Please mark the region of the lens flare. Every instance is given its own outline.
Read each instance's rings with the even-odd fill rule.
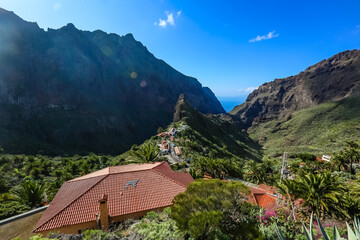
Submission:
[[[137,73],[135,72],[131,72],[130,76],[132,79],[136,79],[137,77]]]

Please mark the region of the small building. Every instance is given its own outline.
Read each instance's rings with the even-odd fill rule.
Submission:
[[[163,137],[165,138],[169,137],[169,134],[167,132],[163,132],[156,135],[159,137]]]
[[[330,162],[331,158],[331,156],[327,155],[323,155],[322,158],[323,161]]]
[[[34,231],[36,233],[47,234],[50,232],[58,232],[68,234],[77,234],[87,229],[99,229],[107,230],[109,225],[113,222],[119,222],[131,218],[138,218],[153,210],[161,210],[172,205],[173,198],[186,190],[187,185],[194,180],[189,173],[173,172],[167,162],[155,162],[157,163],[139,164],[132,164],[120,166],[109,167],[69,181],[65,182],[59,190],[51,204],[44,213],[36,225]]]
[[[248,199],[249,202],[257,205],[265,209],[272,209],[277,207],[277,201],[276,188],[262,184],[261,184],[257,187],[251,187],[249,186],[251,194],[248,196],[249,200]]]
[[[169,148],[168,143],[165,141],[164,140],[161,144],[161,145],[160,149],[163,150],[168,150]]]
[[[179,156],[182,154],[181,148],[177,146],[175,148],[174,146],[175,153],[178,157]]]

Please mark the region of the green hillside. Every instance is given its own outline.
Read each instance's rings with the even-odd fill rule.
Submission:
[[[261,160],[261,146],[251,139],[242,127],[241,123],[231,116],[223,114],[213,115],[211,114],[205,115],[192,108],[188,102],[180,96],[179,100],[175,108],[174,120],[174,124],[185,123],[189,127],[181,133],[183,139],[188,138],[192,142],[187,142],[184,147],[186,148],[193,147],[193,154],[197,154],[214,158],[223,157],[234,157],[246,159],[252,159]]]
[[[286,151],[292,153],[306,152],[316,154],[321,154],[326,153],[330,154],[341,149],[343,143],[347,140],[356,140],[360,139],[360,95],[355,95],[339,101],[321,104],[316,106],[294,112],[291,116],[285,119],[275,120],[260,124],[252,127],[248,130],[250,137],[263,145],[265,154],[278,155]]]

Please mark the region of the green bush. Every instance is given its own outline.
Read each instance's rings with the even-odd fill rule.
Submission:
[[[4,202],[1,202],[0,205],[0,220],[3,219],[25,212],[30,210],[30,207],[24,204],[17,201],[8,201]]]
[[[176,222],[179,229],[190,234],[190,236],[196,239],[261,239],[262,235],[259,231],[257,227],[258,222],[255,216],[250,213],[257,208],[249,203],[245,202],[244,194],[248,194],[249,190],[246,186],[239,182],[225,182],[218,180],[197,180],[190,184],[185,192],[176,196],[174,200],[174,204],[172,208],[171,216]]]
[[[175,221],[169,218],[169,214],[171,213],[171,208],[166,208],[163,212],[159,213],[153,211],[148,213],[141,221],[141,222],[137,227],[137,233],[142,236],[146,240],[163,240],[182,239],[184,238],[183,233],[181,233],[177,226]]]

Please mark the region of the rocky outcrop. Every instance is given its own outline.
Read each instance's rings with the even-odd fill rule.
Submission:
[[[250,94],[245,103],[234,108],[229,114],[239,116],[247,127],[275,119],[284,118],[289,118],[293,112],[323,103],[342,99],[360,93],[360,51],[355,50],[342,52],[328,59],[322,61],[308,68],[297,75],[282,79],[276,79],[272,82],[266,83],[261,86]]]
[[[121,36],[106,33],[99,30],[92,32],[78,30],[72,23],[57,30],[51,29],[45,31],[39,28],[37,24],[24,21],[13,13],[0,8],[0,144],[8,153],[47,153],[62,154],[85,153],[89,152],[119,154],[135,143],[139,143],[154,134],[159,126],[166,126],[172,121],[173,109],[180,94],[184,94],[188,100],[195,108],[203,113],[224,113],[223,108],[211,90],[203,87],[195,78],[186,76],[174,69],[163,61],[156,58],[140,42],[135,40],[132,34]]]

